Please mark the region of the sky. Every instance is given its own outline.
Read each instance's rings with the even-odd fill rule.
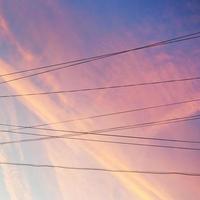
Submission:
[[[78,0],[25,0],[0,0],[0,74],[52,64],[136,47],[177,36],[199,31],[200,27],[200,5],[198,0],[165,0],[161,1],[135,0],[86,0],[82,1]],[[0,165],[0,198],[4,200],[47,200],[51,199],[78,200],[190,200],[200,199],[200,179],[196,177],[188,177],[172,175],[145,175],[139,174],[68,170]],[[0,94],[4,95],[48,91],[66,90],[156,81],[196,76],[200,74],[199,66],[200,58],[199,39],[129,53],[37,76],[0,85]],[[29,126],[67,120],[119,111],[186,100],[200,98],[200,89],[199,80],[137,87],[52,95],[34,96],[0,99],[0,123]],[[2,145],[0,149],[0,162],[8,162],[42,164],[58,165],[80,167],[134,170],[200,172],[200,165],[199,152],[173,149],[133,146],[80,141],[76,140],[53,139],[40,141]],[[90,131],[178,117],[195,115],[200,113],[200,102],[191,103],[112,116],[46,126],[48,128],[82,131]],[[114,133],[134,136],[157,137],[191,140],[200,140],[200,124],[198,120],[119,131]],[[37,136],[30,136],[1,132],[1,142],[15,140],[34,138]],[[58,135],[61,133],[48,131],[32,130],[24,130],[30,133]],[[137,142],[149,144],[163,144],[163,142],[143,141],[131,139],[131,142]],[[20,76],[14,75],[0,78],[0,83]],[[103,139],[99,136],[88,135],[88,139]],[[0,130],[10,130],[14,128],[1,126]],[[130,139],[123,139],[118,138],[117,141],[130,142]],[[190,145],[186,146],[199,148],[197,144]],[[172,145],[168,141],[165,145]],[[180,146],[185,144],[175,143]],[[106,140],[114,138],[102,138]]]

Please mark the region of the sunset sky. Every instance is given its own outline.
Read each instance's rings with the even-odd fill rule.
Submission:
[[[174,37],[200,31],[200,4],[198,0],[152,0],[47,0],[0,0],[0,75],[16,71],[108,53],[141,46]],[[200,199],[200,177],[196,177],[173,175],[159,175],[103,172],[97,171],[85,171],[0,165],[0,199],[5,200],[108,200],[196,200]],[[154,48],[150,48],[84,64],[61,70],[3,84],[1,82],[22,76],[21,74],[0,77],[0,95],[33,93],[47,91],[67,90],[156,81],[200,76],[200,38],[196,39]],[[183,82],[104,90],[40,96],[27,96],[15,98],[0,98],[0,124],[6,124],[28,126],[50,123],[120,111],[200,98],[200,80]],[[43,164],[79,167],[132,170],[193,172],[200,173],[200,151],[194,151],[113,144],[62,139],[53,139],[40,141],[0,145],[0,162]],[[98,118],[46,126],[45,128],[81,131],[91,131],[179,117],[189,117],[200,113],[200,101],[179,105]],[[184,122],[126,130],[115,131],[114,134],[188,140],[200,140],[200,119]],[[116,138],[88,135],[80,138],[99,139],[162,145],[171,145],[200,148],[200,144],[186,144],[157,141],[144,141],[133,139]],[[24,139],[37,138],[32,136],[1,132],[1,142]],[[31,133],[58,135],[63,133],[48,131],[26,129],[21,131]],[[16,128],[0,126],[0,130],[10,130]],[[23,75],[31,74],[28,72]]]

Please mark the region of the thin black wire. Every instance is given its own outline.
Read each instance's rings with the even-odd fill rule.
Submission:
[[[172,83],[183,82],[188,81],[199,80],[200,78],[200,76],[195,76],[197,77],[190,77],[178,79],[165,80],[161,81],[143,82],[144,83],[127,84],[111,86],[100,87],[92,88],[86,88],[80,89],[68,90],[44,92],[29,93],[25,94],[18,94],[4,95],[0,95],[0,98],[13,98],[17,97],[32,96],[45,95],[54,94],[71,93],[81,92],[96,91],[100,90],[115,89],[123,88],[134,87],[142,86],[153,85],[161,84]]]
[[[136,124],[125,126],[121,126],[104,129],[96,130],[88,132],[82,131],[67,130],[59,129],[46,128],[34,127],[28,128],[33,129],[47,131],[70,133],[75,133],[79,135],[91,134],[96,135],[98,134],[99,135],[122,137],[127,137],[129,138],[133,136],[118,135],[104,134],[99,134],[102,133],[116,131],[129,129],[140,128],[151,126],[163,125],[166,124],[182,122],[187,121],[200,119],[200,114],[186,117],[181,117],[171,118],[164,120],[154,121],[142,123],[138,123]],[[27,128],[26,126],[15,125],[1,124],[0,124],[1,126],[14,127],[23,128]],[[5,132],[10,132],[10,129],[9,131],[5,130],[0,130],[0,131]],[[77,135],[73,135],[71,136],[75,136]]]
[[[142,111],[146,110],[159,108],[171,106],[176,105],[189,103],[198,102],[200,101],[200,98],[195,99],[187,100],[176,102],[166,104],[162,104],[158,105],[145,107],[132,109],[128,110],[121,111],[108,113],[99,115],[95,115],[87,117],[78,118],[74,119],[60,121],[51,123],[39,124],[32,126],[23,126],[23,128],[11,129],[13,130],[26,129],[30,128],[46,126],[51,125],[53,125],[65,123],[74,122],[83,120],[92,119],[103,117],[106,117],[116,115],[129,113],[134,112]],[[11,126],[13,125],[3,124],[1,123],[0,125],[5,126]]]
[[[56,168],[68,170],[72,170],[89,171],[99,171],[104,172],[121,173],[129,173],[144,174],[161,175],[175,175],[188,176],[199,177],[200,175],[200,173],[187,172],[169,171],[150,171],[134,170],[130,170],[114,169],[98,168],[80,167],[63,166],[59,165],[40,164],[24,163],[4,162],[0,162],[0,165],[4,165],[19,166],[29,167],[40,168]]]
[[[180,36],[166,40],[165,40],[158,42],[147,45],[141,47],[135,48],[130,49],[116,52],[105,54],[100,55],[86,58],[73,60],[71,61],[67,61],[59,63],[47,65],[45,66],[41,66],[36,68],[26,69],[18,71],[5,74],[0,75],[0,77],[4,77],[6,76],[18,74],[27,72],[32,71],[53,67],[62,65],[69,64],[82,61],[93,59],[100,58],[104,58],[104,57],[117,55],[129,52],[130,51],[140,50],[142,48],[154,47],[155,46],[164,44],[170,42],[182,39],[187,39],[185,38],[200,34],[200,30],[199,32],[197,32],[181,36]]]
[[[184,39],[176,40],[169,42],[165,42],[163,43],[159,42],[159,44],[153,45],[147,45],[142,47],[134,48],[136,49],[127,50],[115,53],[112,54],[112,55],[100,57],[76,63],[65,66],[59,67],[57,68],[44,71],[32,74],[23,76],[16,78],[8,80],[1,82],[0,83],[1,84],[3,84],[19,80],[32,77],[34,76],[43,74],[59,70],[64,69],[70,67],[76,66],[82,64],[88,63],[93,61],[102,59],[113,56],[126,53],[128,52],[140,50],[146,48],[154,47],[157,46],[170,44],[192,39],[200,38],[200,36],[196,36],[194,37],[186,38]]]
[[[54,136],[42,137],[30,139],[26,139],[16,140],[1,142],[0,141],[0,145],[4,145],[20,143],[33,142],[38,142],[49,139],[62,139],[75,140],[87,142],[96,142],[100,143],[115,144],[122,145],[139,146],[144,147],[161,148],[174,149],[183,150],[196,151],[200,151],[200,148],[195,148],[179,146],[164,145],[150,144],[127,142],[118,141],[108,140],[103,140],[95,139],[83,138],[71,137],[67,137],[66,135],[64,136]]]
[[[66,66],[53,69],[40,72],[33,74],[27,75],[12,79],[1,82],[0,81],[0,85],[3,84],[19,80],[23,79],[28,78],[42,74],[48,73],[54,71],[70,67],[75,66],[82,64],[84,64],[95,60],[99,60],[98,59],[94,59],[92,60],[86,61],[73,64]]]
[[[101,129],[88,132],[84,131],[76,131],[72,130],[56,129],[49,128],[31,127],[16,125],[0,124],[2,126],[24,128],[40,130],[47,131],[70,133],[75,133],[79,135],[91,134],[96,135],[101,133],[117,131],[121,130],[125,130],[130,129],[147,127],[152,126],[163,125],[167,124],[183,122],[187,121],[196,120],[200,119],[200,114],[196,115],[194,115],[185,117],[181,117],[171,118],[163,120],[147,122],[134,124],[133,125],[121,126],[104,129]],[[119,137],[127,137],[129,138],[133,136],[130,136],[120,135],[102,134],[103,135]],[[0,130],[1,131],[7,132],[7,130]]]
[[[0,162],[1,165],[7,165],[20,166],[24,166],[41,168],[58,168],[72,170],[79,170],[96,171],[112,172],[117,173],[131,173],[148,174],[154,174],[171,175],[176,175],[193,176],[200,176],[200,174],[198,173],[194,173],[178,172],[174,171],[168,172],[159,172],[149,171],[131,170],[121,170],[98,168],[94,168],[72,167],[67,166],[53,165],[44,165],[38,164],[20,163],[16,163],[4,162]],[[68,138],[71,139],[76,139],[74,138]],[[12,79],[11,81],[13,81]]]
[[[98,130],[94,133],[99,133],[110,132],[124,130],[130,129],[141,128],[152,126],[164,125],[169,124],[178,123],[187,121],[198,120],[200,119],[200,115],[192,115],[194,116],[186,117],[181,117],[173,118],[165,120],[155,121],[142,123],[131,125],[126,126],[122,126],[111,128],[104,129]]]
[[[52,129],[43,129],[35,128],[35,129],[52,131],[63,132],[69,132],[74,134],[66,134],[58,136],[54,136],[46,134],[42,134],[30,133],[6,130],[0,130],[1,132],[5,132],[18,134],[23,135],[42,136],[47,137],[45,138],[38,138],[38,140],[50,139],[57,138],[70,137],[86,135],[95,135],[109,137],[127,138],[132,139],[155,140],[159,141],[176,142],[195,143],[200,143],[200,141],[182,140],[176,139],[156,138],[152,137],[134,136],[125,135],[113,134],[105,134],[105,132],[108,132],[119,130],[117,126],[117,129],[115,130],[113,127],[110,131],[110,129],[105,129],[94,131],[89,132],[75,131],[62,130]],[[131,127],[123,126],[125,127],[119,127],[121,128],[120,130],[130,129],[139,128],[152,125],[152,126],[157,125],[161,125],[165,123],[165,124],[174,123],[180,122],[180,120],[183,121],[195,120],[200,119],[200,117],[196,118],[188,117],[184,117],[186,118],[175,118],[179,120],[177,120],[171,119],[163,121],[162,120],[162,124],[155,124],[155,122],[151,122],[139,124],[132,125]],[[33,140],[31,139],[30,141],[34,141],[34,138]],[[12,143],[12,140],[11,142],[8,143]]]

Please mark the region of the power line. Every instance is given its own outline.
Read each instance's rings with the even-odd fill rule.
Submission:
[[[0,75],[0,77],[3,77],[18,74],[27,72],[32,71],[44,69],[53,67],[62,65],[69,64],[77,62],[89,60],[99,58],[101,58],[113,56],[125,53],[132,51],[139,50],[145,48],[153,47],[158,45],[167,44],[170,42],[175,42],[181,39],[186,39],[186,38],[200,34],[200,30],[199,32],[196,32],[189,34],[181,36],[180,36],[166,40],[165,40],[158,42],[147,45],[141,47],[130,49],[120,51],[111,53],[105,54],[100,55],[86,58],[79,59],[68,61],[66,61],[54,64],[47,65],[29,69],[25,69],[18,71]]]
[[[161,175],[173,175],[190,176],[194,176],[199,177],[200,175],[200,173],[187,172],[169,171],[150,171],[134,170],[130,170],[114,169],[98,168],[80,167],[63,166],[59,165],[40,164],[24,163],[18,163],[4,162],[0,162],[0,165],[4,165],[19,166],[29,167],[40,168],[56,168],[68,170],[72,170],[89,171],[99,171],[104,172],[121,173],[129,173],[144,174]]]
[[[10,140],[12,141],[10,141],[0,142],[0,145],[4,145],[20,143],[33,142],[37,142],[50,139],[62,139],[75,140],[87,142],[96,142],[100,143],[115,144],[122,145],[137,146],[146,147],[159,148],[176,149],[181,150],[185,150],[200,151],[200,148],[196,148],[180,146],[162,145],[152,144],[148,144],[132,142],[124,142],[120,141],[106,140],[93,139],[72,137],[68,137],[65,135],[62,136],[49,136],[36,138],[30,139]],[[41,134],[36,134],[39,135]]]
[[[4,95],[0,95],[0,98],[8,98],[12,97],[13,98],[17,97],[30,96],[46,95],[53,94],[73,93],[80,92],[96,91],[100,90],[115,89],[123,88],[136,87],[140,86],[155,85],[160,84],[173,83],[189,81],[195,80],[199,80],[200,78],[200,76],[196,76],[198,77],[190,77],[178,79],[174,79],[159,81],[146,82],[131,84],[126,84],[111,86],[100,87],[92,88],[87,88],[79,89],[69,90],[55,91],[30,93],[22,94],[16,94]]]
[[[170,142],[174,142],[199,144],[200,142],[200,141],[192,140],[173,139],[163,138],[154,137],[136,136],[127,135],[113,134],[105,134],[105,132],[115,131],[115,129],[113,127],[112,130],[104,129],[96,131],[87,132],[77,131],[73,131],[54,129],[42,129],[36,128],[34,129],[53,131],[60,132],[75,133],[77,134],[66,134],[59,136],[54,136],[47,134],[40,134],[21,132],[9,130],[0,130],[1,132],[5,132],[12,133],[28,135],[37,136],[48,136],[57,138],[62,137],[68,136],[69,137],[87,135],[103,136],[110,137],[126,138],[131,139],[135,139],[150,140],[161,141]],[[144,125],[138,126],[135,125],[131,128],[136,128],[144,127]],[[120,127],[121,129],[119,130],[123,130],[128,128],[132,129],[130,128],[132,127],[124,127]],[[194,120],[197,118],[191,118],[187,120]],[[175,124],[178,121],[174,121]],[[200,119],[199,117],[198,119]],[[150,125],[149,123],[148,125]],[[118,130],[117,128],[116,130]]]
[[[88,63],[96,60],[100,60],[108,57],[110,57],[112,56],[110,56],[105,57],[101,57],[93,59],[80,62],[71,64],[66,66],[63,66],[56,68],[44,71],[33,74],[27,75],[12,79],[1,82],[0,83],[1,84],[3,84],[19,80],[32,77],[34,76],[43,74],[59,70],[67,68],[72,67],[79,65]],[[164,45],[168,44],[182,41],[187,40],[199,38],[200,36],[196,36],[198,37],[193,37],[185,39],[175,41],[175,42],[164,43],[159,45],[154,45],[151,47],[157,46]],[[136,48],[135,51],[137,50],[144,49],[142,46],[142,48],[138,47],[140,48]],[[111,55],[113,56],[118,55],[120,54],[115,54],[116,55]],[[130,51],[125,51],[125,53],[129,52]],[[148,46],[147,48],[149,48]],[[119,53],[121,54],[123,53]]]
[[[186,36],[181,36],[176,38],[184,38],[182,39],[178,39],[174,38],[167,40],[151,44],[136,48],[132,49],[130,49],[113,53],[101,55],[99,56],[87,58],[81,60],[79,58],[80,62],[74,63],[76,61],[71,61],[69,62],[73,64],[62,66],[57,68],[51,69],[45,71],[39,72],[32,74],[19,77],[8,80],[1,82],[0,83],[1,84],[2,84],[19,80],[32,77],[34,76],[43,74],[51,72],[58,70],[64,69],[70,67],[76,66],[82,64],[88,63],[93,61],[102,59],[118,55],[127,53],[133,51],[137,51],[142,49],[154,47],[158,46],[165,45],[173,43],[175,43],[187,40],[195,39],[200,37],[200,36],[198,36],[188,37],[188,36],[192,35],[196,35],[200,33],[200,32],[195,33],[189,34],[188,34],[186,38]],[[6,76],[6,74],[2,75],[5,76]],[[17,73],[19,72],[15,72],[13,73]]]
[[[126,126],[122,126],[111,128],[103,129],[95,132],[101,133],[104,132],[109,132],[123,130],[139,128],[147,127],[152,126],[164,125],[173,123],[186,122],[184,121],[198,120],[200,119],[200,115],[192,115],[194,116],[186,117],[181,117],[173,118],[165,120],[154,121],[142,123],[135,124]]]
[[[102,133],[116,131],[129,129],[140,128],[151,126],[163,125],[166,124],[183,122],[187,121],[196,120],[200,119],[200,115],[195,115],[187,117],[182,117],[170,118],[165,120],[153,121],[141,123],[134,124],[125,126],[121,126],[104,129],[101,129],[88,132],[84,131],[76,131],[72,130],[56,129],[48,128],[32,127],[28,127],[24,126],[16,125],[0,124],[2,126],[14,127],[23,128],[33,129],[47,131],[59,132],[70,133],[74,133],[80,135],[91,134],[96,135]],[[115,136],[118,137],[127,137],[129,138],[133,136],[117,135]],[[13,132],[15,131],[0,130],[0,131],[5,132]],[[113,136],[115,135],[110,135],[107,134],[109,136]],[[71,136],[77,136],[72,134]],[[106,136],[106,134],[103,134],[102,135]]]
[[[107,114],[94,115],[86,117],[72,119],[60,121],[49,123],[42,124],[38,124],[33,126],[21,126],[23,127],[16,129],[25,129],[29,128],[40,127],[44,126],[60,124],[65,123],[80,121],[90,119],[94,119],[98,118],[111,116],[123,114],[134,112],[143,111],[147,110],[160,108],[165,107],[177,105],[191,103],[195,102],[199,102],[200,100],[200,98],[196,98],[198,99],[182,100],[184,101],[172,102],[172,103],[156,105],[144,107],[138,108],[127,110],[115,112],[105,113]],[[0,124],[0,125],[4,126],[13,126],[15,125]]]
[[[42,138],[30,139],[20,140],[16,141],[12,141],[4,142],[0,143],[0,145],[17,143],[22,142],[41,141],[39,140],[55,139],[62,138],[78,140],[94,141],[98,142],[111,143],[122,144],[142,146],[158,147],[169,148],[177,149],[194,150],[200,150],[200,149],[196,148],[183,147],[160,145],[153,145],[137,143],[127,143],[115,141],[95,140],[86,139],[78,138],[73,138],[74,136],[89,135],[93,135],[114,137],[130,139],[135,139],[150,140],[163,141],[170,142],[174,142],[193,143],[200,143],[200,141],[183,140],[177,139],[172,139],[162,138],[152,137],[134,136],[124,135],[108,134],[104,134],[93,131],[94,132],[84,132],[72,131],[60,130],[56,130],[56,131],[63,132],[72,132],[77,134],[67,134],[56,136],[54,136],[47,134],[30,133],[5,130],[0,130],[2,132],[14,133],[16,134],[36,136],[42,136]],[[187,120],[195,120],[193,119],[184,119]],[[135,126],[134,128],[140,128],[140,126],[138,127]],[[51,130],[53,130],[55,131],[54,129]]]
[[[44,69],[48,68],[62,65],[69,64],[82,61],[93,59],[99,58],[103,57],[102,58],[109,56],[112,56],[129,52],[129,51],[133,51],[142,49],[143,48],[152,47],[156,45],[161,45],[162,43],[166,43],[182,39],[196,35],[200,34],[200,31],[194,33],[181,36],[173,38],[166,40],[161,41],[156,43],[148,44],[150,45],[145,45],[145,46],[132,49],[125,50],[111,53],[105,54],[100,55],[86,58],[79,59],[68,61],[66,61],[54,64],[47,65],[34,68],[24,69],[19,71],[13,72],[8,73],[0,75],[0,77],[3,77],[18,74],[27,72],[32,71]]]
[[[199,120],[200,118],[200,114],[197,115],[194,115],[186,117],[181,117],[171,118],[163,120],[153,121],[148,122],[140,123],[124,126],[119,126],[105,129],[101,129],[88,132],[89,131],[79,131],[69,130],[59,129],[45,128],[35,127],[31,127],[16,125],[0,124],[2,126],[15,127],[20,128],[24,128],[40,130],[47,131],[59,132],[70,133],[74,133],[76,134],[71,134],[71,136],[88,135],[88,134],[95,135],[100,135],[114,137],[124,137],[131,138],[135,136],[118,135],[104,134],[100,134],[103,133],[117,131],[131,129],[147,127],[152,126],[163,125],[167,124],[176,123],[194,120]],[[5,132],[17,133],[18,132],[5,130],[0,130],[0,131]]]

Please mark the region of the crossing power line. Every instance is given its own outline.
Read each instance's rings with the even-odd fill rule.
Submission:
[[[151,137],[134,136],[111,134],[104,134],[107,132],[132,129],[137,128],[167,124],[200,119],[200,115],[196,115],[188,117],[180,117],[163,120],[142,123],[125,126],[121,126],[88,132],[63,130],[37,127],[32,126],[32,127],[12,125],[7,125],[17,128],[27,128],[35,130],[43,130],[56,132],[73,133],[71,134],[66,134],[58,136],[54,136],[46,134],[25,133],[23,132],[0,130],[2,132],[7,132],[21,134],[26,135],[39,136],[41,137],[30,139],[26,139],[13,141],[1,142],[0,145],[8,144],[12,144],[22,142],[39,141],[49,139],[53,139],[62,138],[66,139],[93,142],[100,142],[114,144],[118,144],[139,146],[154,147],[175,149],[188,150],[193,150],[200,151],[200,148],[195,148],[189,147],[164,145],[150,144],[116,141],[101,140],[97,139],[79,138],[74,137],[85,135],[92,135],[108,137],[149,140],[167,142],[179,142],[192,144],[196,143],[197,145],[200,141],[196,141]],[[47,66],[43,66],[38,68],[26,69],[1,75],[0,77],[4,77],[11,76],[23,73],[35,71],[45,69],[45,71],[42,71],[31,74],[25,75],[0,82],[2,84],[11,82],[55,71],[88,63],[94,61],[104,59],[109,57],[127,53],[133,51],[164,45],[175,43],[187,40],[195,39],[200,37],[200,32],[196,33],[193,33],[186,36],[182,36],[140,47],[112,53],[98,56],[60,63]],[[113,169],[100,168],[86,167],[78,167],[58,165],[42,164],[23,163],[11,162],[1,162],[0,160],[0,165],[19,166],[23,167],[46,168],[52,168],[68,170],[91,171],[103,172],[120,173],[152,174],[153,175],[177,175],[195,177],[199,177],[200,173],[191,172],[169,171],[155,171],[135,170]],[[5,95],[1,95],[0,98],[17,97],[24,96],[43,95],[61,93],[69,93],[78,92],[99,90],[120,88],[127,87],[133,87],[146,85],[150,85],[173,82],[187,81],[196,80],[200,79],[200,77],[188,77],[181,80],[179,79],[141,83],[123,85],[109,86],[94,88],[89,88],[73,90],[43,92],[39,93],[17,94]],[[147,109],[151,109],[161,107],[165,107],[162,105],[143,108],[143,110]],[[175,103],[165,104],[165,106],[181,104],[182,102]],[[108,115],[113,115],[117,113],[111,113]],[[93,118],[97,118],[97,116],[93,116]],[[137,111],[140,109],[134,109]],[[38,125],[43,127],[44,125]],[[66,66],[61,66],[66,64]],[[190,103],[189,102],[184,102],[185,103]]]
[[[75,140],[85,142],[96,142],[100,143],[113,144],[131,146],[149,147],[154,148],[163,148],[179,150],[199,151],[200,151],[200,148],[189,147],[173,145],[166,145],[154,144],[150,144],[134,142],[125,142],[121,141],[105,140],[95,139],[85,138],[69,137],[65,135],[61,136],[53,136],[49,135],[51,136],[32,138],[34,139],[26,139],[14,140],[2,142],[0,142],[0,145],[4,145],[20,143],[33,142],[38,142],[50,139],[60,139]],[[37,134],[37,136],[41,135],[42,134]]]
[[[125,142],[113,141],[97,140],[81,138],[73,138],[77,136],[88,135],[93,135],[98,136],[113,137],[131,139],[153,140],[155,141],[176,142],[188,143],[192,144],[196,143],[196,144],[200,143],[200,141],[183,140],[179,139],[174,139],[160,138],[154,137],[134,136],[127,135],[111,134],[106,134],[102,132],[117,131],[113,128],[110,130],[106,129],[102,130],[87,132],[73,131],[49,129],[42,129],[40,130],[45,130],[63,132],[69,132],[74,134],[67,134],[56,136],[54,136],[47,134],[30,133],[14,131],[6,130],[0,130],[1,132],[5,132],[32,136],[42,136],[42,138],[28,139],[13,141],[9,141],[0,143],[0,145],[17,143],[22,142],[41,141],[41,140],[54,139],[62,138],[78,140],[87,141],[110,143],[123,144],[130,145],[145,146],[154,147],[171,148],[175,149],[196,150],[200,150],[199,148],[193,148],[187,147],[159,145],[146,144]],[[130,128],[138,128],[143,127],[148,123],[142,124],[139,126],[134,125],[136,126],[129,127]],[[170,119],[169,121],[165,120],[165,123],[176,123],[177,121]],[[188,120],[193,120],[197,118],[179,118],[177,119]],[[128,128],[128,127],[124,127],[124,129],[121,128],[123,127],[119,127],[122,129],[119,130],[123,130]],[[150,123],[147,124],[150,125]]]
[[[135,48],[125,50],[112,53],[104,54],[97,56],[87,58],[79,59],[72,61],[63,62],[61,63],[44,66],[39,67],[34,69],[23,70],[9,73],[1,75],[1,77],[5,77],[10,75],[21,74],[21,73],[34,71],[40,69],[45,69],[47,68],[48,70],[35,73],[23,76],[22,76],[1,82],[0,83],[1,84],[3,84],[19,80],[32,77],[35,76],[51,72],[67,68],[72,67],[78,66],[79,65],[88,63],[94,61],[99,60],[118,55],[124,54],[129,52],[136,51],[148,48],[165,45],[169,44],[176,43],[188,40],[200,38],[200,32],[197,32],[193,33],[177,37],[150,44],[143,46]],[[56,66],[56,68],[50,69],[53,67],[54,67]],[[61,66],[60,65],[64,65],[66,66]],[[70,64],[69,65],[65,65],[66,64]],[[57,67],[58,66],[60,66],[61,67]]]
[[[2,126],[14,127],[21,128],[25,128],[39,130],[57,132],[72,133],[74,133],[69,135],[71,136],[90,135],[98,135],[118,137],[124,137],[131,138],[132,136],[121,135],[101,134],[102,133],[117,131],[132,129],[138,128],[142,128],[152,126],[164,125],[174,123],[178,123],[188,121],[199,120],[200,118],[200,114],[196,115],[195,115],[183,117],[179,117],[171,118],[163,120],[153,121],[140,123],[124,126],[119,126],[105,129],[101,129],[92,131],[77,131],[73,130],[57,129],[47,128],[35,127],[31,127],[16,125],[0,124]],[[5,132],[17,133],[16,131],[4,130],[0,130],[0,131]]]

